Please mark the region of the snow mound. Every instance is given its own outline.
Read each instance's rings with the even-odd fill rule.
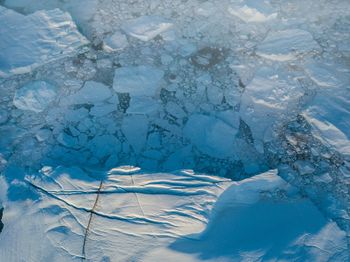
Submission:
[[[12,74],[29,73],[32,69],[41,65],[74,53],[79,47],[88,43],[88,40],[80,34],[70,15],[58,9],[47,11],[38,11],[27,16],[22,15],[0,6],[0,19],[2,23],[0,30],[0,49],[2,50],[0,54],[0,76],[7,76]]]

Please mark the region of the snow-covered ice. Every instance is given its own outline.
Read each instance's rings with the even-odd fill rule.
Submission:
[[[70,55],[80,47],[87,44],[88,40],[79,33],[75,24],[72,20],[70,15],[58,9],[47,11],[38,11],[32,14],[25,16],[0,6],[0,20],[3,22],[0,30],[0,76],[7,76],[13,74],[25,73],[43,64],[65,56]]]
[[[36,81],[27,84],[16,91],[13,101],[13,103],[18,109],[25,110],[33,111],[37,113],[42,111],[46,109],[55,99],[57,94],[57,87],[56,87],[49,83],[44,81]]]
[[[157,16],[145,16],[134,19],[125,22],[122,26],[123,31],[127,34],[143,41],[148,41],[154,38],[158,35],[162,33],[171,28],[173,24],[165,18]]]
[[[164,74],[163,71],[157,68],[145,65],[129,67],[124,67],[118,68],[115,72],[113,86],[114,90],[121,93],[128,93],[133,96],[154,96],[156,92],[159,87]]]
[[[259,46],[257,50],[257,54],[265,58],[277,61],[282,61],[295,60],[299,56],[303,56],[308,54],[312,52],[320,52],[321,48],[313,38],[310,32],[304,30],[298,29],[286,29],[288,30],[276,31],[270,31],[267,36],[264,40]]]

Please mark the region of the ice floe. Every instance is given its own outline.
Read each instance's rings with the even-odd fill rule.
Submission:
[[[55,100],[57,93],[57,87],[47,82],[43,81],[36,81],[27,84],[16,91],[13,101],[13,104],[18,108],[22,110],[27,110],[32,111],[38,113],[44,110]]]
[[[125,22],[122,26],[123,31],[127,34],[143,41],[148,41],[154,38],[158,35],[172,27],[173,24],[168,20],[162,17],[156,16],[143,16],[138,18],[131,20]]]
[[[114,90],[121,93],[128,93],[132,96],[155,96],[156,92],[159,87],[164,74],[162,70],[154,67],[145,65],[140,65],[142,66],[124,67],[118,68],[115,72],[113,86]]]
[[[46,63],[65,56],[70,55],[75,52],[80,47],[87,44],[88,40],[80,34],[70,15],[57,9],[46,11],[38,11],[32,14],[25,16],[0,6],[0,20],[3,21],[0,32],[0,49],[2,50],[0,54],[0,76],[7,76],[13,74],[25,73],[30,71],[34,68]]]
[[[189,138],[194,145],[200,150],[208,155],[220,158],[228,158],[233,156],[235,135],[237,132],[237,130],[218,119],[210,116],[197,114],[198,115],[192,115],[187,122],[184,128],[184,133],[185,137]]]
[[[267,36],[262,43],[258,46],[257,50],[257,54],[265,58],[277,61],[282,61],[295,60],[299,56],[307,55],[313,51],[317,52],[321,51],[321,49],[317,42],[314,40],[312,35],[307,31],[299,29],[286,29],[288,30],[276,31],[270,31]]]

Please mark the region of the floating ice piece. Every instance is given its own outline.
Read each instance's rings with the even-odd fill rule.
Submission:
[[[60,103],[64,105],[83,104],[93,104],[100,103],[104,101],[112,96],[112,91],[105,85],[101,83],[93,81],[87,81],[82,88],[75,93],[63,99]]]
[[[303,113],[303,115],[312,127],[312,132],[314,136],[327,145],[344,155],[350,156],[350,97],[349,92],[346,88],[340,87],[332,87],[328,88],[324,88],[319,91],[314,99]]]
[[[159,101],[147,96],[132,96],[130,99],[129,106],[127,110],[127,113],[134,114],[144,114],[151,115],[157,112],[160,107],[160,105]]]
[[[261,68],[256,74],[251,83],[247,85],[241,99],[240,114],[241,117],[251,130],[254,138],[265,142],[271,140],[273,133],[273,126],[276,124],[281,124],[286,117],[291,115],[293,111],[296,107],[300,98],[303,94],[303,90],[292,80],[288,80],[288,73],[279,69],[265,68]]]
[[[104,42],[104,49],[108,52],[112,52],[124,49],[125,48],[128,46],[128,41],[125,35],[118,31],[113,34],[105,39]]]
[[[106,115],[112,112],[117,110],[117,106],[113,104],[102,104],[104,105],[95,106],[90,110],[90,114],[93,116],[97,117],[101,117]]]
[[[143,41],[148,41],[154,38],[158,35],[172,27],[173,24],[165,18],[157,16],[143,16],[138,18],[127,21],[126,23],[122,25],[122,30],[127,34]]]
[[[316,170],[314,166],[311,162],[303,160],[299,160],[294,163],[294,164],[297,169],[301,175],[309,175],[315,172],[315,170]]]
[[[323,87],[331,87],[338,86],[341,82],[338,75],[336,70],[330,66],[324,65],[325,64],[314,63],[310,63],[306,65],[306,72],[308,75],[318,86]]]
[[[237,129],[230,126],[221,120],[217,118],[205,115],[195,114],[191,115],[184,128],[184,136],[191,140],[191,141],[198,149],[207,154],[214,157],[220,158],[224,158],[233,157],[234,149],[234,142]]]
[[[233,15],[236,16],[245,22],[264,22],[269,21],[276,18],[277,16],[277,12],[275,12],[271,6],[268,2],[269,1],[253,0],[249,0],[251,1],[244,1],[244,5],[242,5],[234,7],[229,7],[228,12]]]
[[[295,60],[299,55],[303,55],[309,53],[313,51],[319,51],[322,49],[320,47],[309,32],[299,29],[287,29],[289,30],[277,31],[271,31],[264,40],[258,47],[257,52],[258,55],[265,58],[277,61],[282,61]]]
[[[146,65],[140,66],[123,67],[116,69],[113,83],[113,87],[115,91],[122,93],[128,93],[132,96],[151,96],[155,95],[156,91],[159,87],[159,86],[164,74],[163,71],[154,67]]]
[[[14,98],[13,103],[18,109],[25,110],[33,111],[38,113],[46,109],[50,103],[54,101],[57,94],[56,87],[44,81],[36,81],[28,84],[22,87],[16,91]]]
[[[27,16],[24,16],[13,11],[0,6],[0,21],[2,21],[0,29],[0,76],[7,76],[13,74],[17,74],[29,72],[34,68],[54,60],[60,58],[70,55],[76,51],[79,47],[88,43],[88,40],[80,34],[70,15],[57,9],[46,11],[38,11]]]
[[[140,153],[146,143],[147,137],[148,126],[149,122],[147,117],[143,115],[129,115],[124,117],[122,124],[122,131],[126,138],[129,143],[132,147],[136,153]]]

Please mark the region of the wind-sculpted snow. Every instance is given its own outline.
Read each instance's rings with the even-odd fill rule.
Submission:
[[[88,43],[85,37],[80,34],[77,29],[69,14],[56,9],[48,11],[39,11],[33,14],[26,16],[17,13],[0,6],[0,19],[2,22],[0,33],[0,77],[29,72],[34,68],[46,63],[73,53],[79,47]]]
[[[301,197],[296,189],[277,176],[276,169],[236,183],[219,177],[195,173],[189,169],[172,173],[148,173],[136,168],[126,167],[115,168],[107,172],[61,167],[54,169],[45,166],[39,173],[25,175],[25,182],[33,191],[37,191],[39,197],[28,206],[25,201],[17,201],[7,211],[4,218],[5,228],[0,237],[1,248],[0,259],[6,261],[19,261],[23,256],[36,261],[42,261],[48,258],[54,261],[78,261],[82,258],[91,261],[100,261],[102,257],[107,261],[154,261],[167,257],[172,261],[192,261],[224,259],[232,260],[243,259],[288,258],[292,260],[302,255],[312,261],[325,260],[332,257],[345,262],[347,258],[345,233],[338,228],[335,223],[327,220],[310,201]],[[13,244],[21,252],[14,252]],[[283,223],[288,223],[288,228],[284,227]]]
[[[30,261],[89,259],[93,261],[156,261],[173,258],[177,261],[217,260],[240,261],[347,261],[350,244],[350,142],[349,86],[350,82],[350,5],[348,1],[338,0],[283,1],[279,0],[175,0],[169,1],[149,0],[64,0],[2,0],[0,6],[0,205],[3,210],[3,230],[0,236],[0,259],[11,262],[26,259]],[[197,238],[197,244],[185,238]],[[25,249],[23,257],[17,250]],[[231,185],[218,200],[220,193]],[[31,234],[37,241],[29,241]]]

